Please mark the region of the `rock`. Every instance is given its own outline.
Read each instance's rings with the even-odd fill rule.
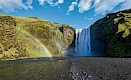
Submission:
[[[20,57],[24,57],[28,55],[26,55],[26,50],[23,44],[23,47],[22,44],[18,42],[17,38],[16,27],[16,22],[14,18],[10,16],[0,16],[0,55],[1,55],[0,59],[12,59]]]
[[[131,37],[130,31],[131,27],[131,9],[127,9],[129,10],[125,10],[114,13],[107,14],[105,18],[100,19],[94,23],[94,24],[90,26],[91,34],[91,51],[97,54],[105,55],[107,56],[120,57],[124,57],[131,56],[131,41],[130,43]]]

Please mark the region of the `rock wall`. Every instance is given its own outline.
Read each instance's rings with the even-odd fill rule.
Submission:
[[[26,50],[25,46],[17,41],[16,26],[16,24],[15,19],[9,16],[0,16],[0,59],[13,59],[15,58],[28,56]]]
[[[128,10],[125,10],[114,13],[107,14],[104,18],[100,19],[94,23],[94,24],[90,26],[91,32],[91,51],[97,53],[95,54],[99,54],[99,53],[103,55],[117,57],[124,57],[131,56],[131,33],[130,35],[131,29],[131,9],[126,9]]]

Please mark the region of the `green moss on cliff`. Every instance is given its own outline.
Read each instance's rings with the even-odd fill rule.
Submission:
[[[130,43],[131,45],[130,39],[131,41],[131,29],[130,31],[131,27],[131,9],[127,9],[129,10],[125,10],[114,13],[107,14],[106,17],[103,18],[99,20],[94,24],[91,27],[91,40],[92,51],[97,51],[106,55],[111,56],[123,57],[126,56],[131,56],[131,47]],[[101,46],[100,48],[98,47],[92,46],[95,43]],[[101,49],[100,49],[101,47],[105,47]]]
[[[49,21],[40,19],[35,17],[18,17],[14,16],[10,17],[11,16],[0,15],[0,59],[14,59],[24,57],[44,57],[49,56],[45,50],[42,46],[43,44],[50,52],[50,53],[52,56],[53,57],[63,56],[63,50],[68,48],[72,43],[74,39],[75,31],[76,30],[68,25],[64,24],[53,23]]]
[[[57,43],[60,43],[58,44],[62,46],[60,47],[67,49],[68,48],[70,44],[72,44],[73,39],[74,41],[75,29],[69,26],[70,25],[63,24],[61,25],[60,25],[54,29],[53,27],[52,30],[53,28],[52,32],[53,30],[52,34],[54,37]],[[53,25],[56,26],[58,25]]]
[[[50,22],[48,21],[34,21],[32,22],[31,22],[22,26],[21,29],[22,29],[28,32],[33,36],[36,38],[48,48],[52,54],[52,55],[57,56],[62,56],[63,55],[61,49],[60,48],[56,43],[53,37],[50,32],[51,30],[49,26]]]
[[[0,47],[1,45],[0,50],[0,59],[14,59],[20,57],[27,57],[28,55],[26,51],[26,50],[25,46],[21,43],[20,44],[17,40],[16,28],[15,30],[16,26],[16,24],[15,19],[9,16],[0,16]]]

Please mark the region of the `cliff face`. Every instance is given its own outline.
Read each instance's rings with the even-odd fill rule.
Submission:
[[[40,18],[32,17],[20,17],[1,15],[0,17],[0,59],[14,59],[24,57],[45,57],[49,55],[45,50],[46,49],[48,49],[49,52],[48,53],[50,52],[50,54],[52,57],[63,56],[63,50],[67,49],[72,43],[74,39],[75,31],[76,30],[68,25],[64,24],[53,23],[49,21],[38,19]],[[43,46],[42,48],[43,44],[44,45],[44,49],[43,50]]]
[[[96,52],[96,54],[98,53],[103,54],[109,56],[119,56],[117,57],[131,56],[131,33],[130,35],[131,29],[131,9],[127,9],[129,10],[125,10],[114,13],[107,14],[104,18],[100,19],[94,23],[94,24],[90,26],[91,34],[91,50],[92,52]]]
[[[28,54],[27,54],[25,46],[21,43],[19,43],[17,39],[16,28],[16,24],[15,19],[9,16],[0,16],[0,59],[13,59],[15,58],[28,56]]]

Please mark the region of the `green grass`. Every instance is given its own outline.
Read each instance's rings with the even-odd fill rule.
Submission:
[[[29,55],[29,57],[32,57],[37,56],[35,57],[40,56],[38,57],[42,56],[42,57],[46,56],[45,54],[44,56],[45,52],[43,52],[43,55],[36,55],[39,53],[42,54],[39,52],[42,52],[42,48],[40,43],[35,40],[32,36],[22,30],[18,29],[17,30],[17,38],[19,43],[25,43],[26,45],[25,44],[26,48],[26,49]]]
[[[60,24],[51,22],[47,20],[43,20],[35,17],[25,17],[13,16],[9,16],[2,14],[0,14],[0,32],[3,34],[0,34],[0,58],[9,59],[11,59],[23,57],[45,57],[48,55],[43,50],[40,44],[44,44],[46,47],[50,52],[53,57],[58,57],[63,56],[63,49],[67,49],[74,39],[75,29],[70,26],[66,24]],[[7,37],[3,37],[7,35],[5,31],[10,32],[11,36],[15,35],[15,39],[12,40],[16,42],[14,43],[10,43],[10,42]],[[5,53],[9,55],[3,56]],[[39,42],[37,42],[38,39]],[[12,45],[14,46],[9,46]],[[35,40],[36,38],[37,40]],[[9,42],[10,44],[8,44]],[[9,45],[6,45],[7,44]]]

